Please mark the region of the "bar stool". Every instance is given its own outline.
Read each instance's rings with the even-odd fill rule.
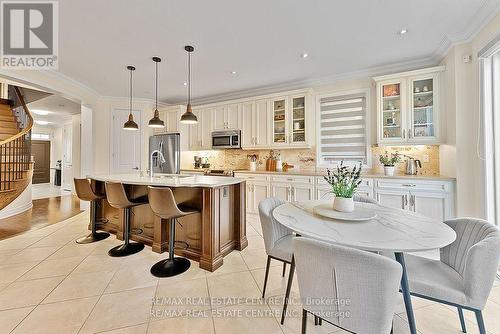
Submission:
[[[154,213],[161,218],[169,220],[169,258],[156,263],[150,270],[151,274],[157,277],[170,277],[178,275],[188,270],[190,266],[190,262],[187,258],[179,257],[174,257],[175,229],[175,224],[178,218],[197,213],[200,211],[183,205],[179,207],[176,203],[172,190],[167,187],[154,187],[150,186],[148,193],[149,203]]]
[[[131,208],[140,205],[147,203],[146,197],[140,197],[133,200],[129,199],[125,191],[123,184],[119,183],[107,182],[105,184],[107,199],[109,203],[112,207],[124,210],[124,221],[123,225],[124,239],[124,244],[114,247],[108,251],[108,255],[115,257],[121,257],[134,254],[144,249],[144,245],[140,243],[129,242],[130,230],[130,226]]]
[[[89,180],[85,178],[81,179],[74,178],[75,190],[79,199],[90,202],[90,210],[91,230],[91,234],[80,238],[76,240],[76,243],[81,244],[86,244],[96,242],[107,238],[111,235],[106,232],[96,232],[96,213],[97,201],[103,199],[104,195],[99,194],[94,191]]]

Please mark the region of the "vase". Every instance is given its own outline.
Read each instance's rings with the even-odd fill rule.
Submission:
[[[255,172],[257,169],[257,161],[250,161],[250,166],[249,170],[253,172]]]
[[[394,176],[395,168],[395,166],[384,166],[384,172],[386,176]]]
[[[353,212],[354,210],[354,201],[352,197],[351,198],[335,197],[334,200],[333,205],[333,209],[337,211],[344,212]]]

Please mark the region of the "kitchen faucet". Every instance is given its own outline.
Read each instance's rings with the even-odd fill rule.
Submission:
[[[161,163],[165,163],[166,161],[162,152],[158,150],[155,150],[151,152],[150,159],[150,176],[153,177],[154,175],[154,171],[153,173],[154,168],[153,163],[153,157],[155,154],[155,153],[159,155],[160,161]]]

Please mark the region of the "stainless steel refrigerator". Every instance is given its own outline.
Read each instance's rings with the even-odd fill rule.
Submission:
[[[148,158],[150,171],[152,167],[154,173],[180,174],[180,133],[172,133],[170,134],[166,134],[150,136],[149,141],[149,153]],[[160,151],[164,155],[165,162],[162,162],[162,160],[157,153],[156,153],[151,160],[151,153],[156,150]],[[150,165],[152,160],[153,166]]]

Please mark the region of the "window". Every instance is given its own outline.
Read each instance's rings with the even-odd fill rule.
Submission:
[[[49,134],[33,133],[32,132],[31,139],[36,140],[50,140],[50,136]]]
[[[364,166],[370,166],[370,159],[368,142],[367,127],[368,121],[367,102],[369,99],[369,95],[368,91],[364,90],[363,91],[349,92],[318,97],[317,104],[319,109],[318,116],[318,148],[318,166],[325,167],[335,165],[343,160],[348,163],[357,163],[361,162]]]

